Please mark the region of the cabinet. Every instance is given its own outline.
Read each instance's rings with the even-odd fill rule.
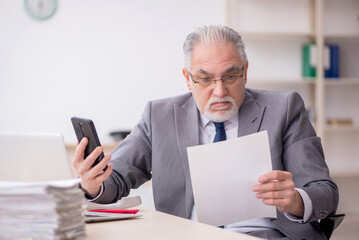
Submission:
[[[359,0],[227,0],[227,25],[235,29],[242,35],[246,48],[249,64],[247,87],[277,90],[294,90],[300,93],[304,100],[307,108],[313,115],[313,124],[322,140],[327,163],[331,171],[331,175],[359,175],[359,57]],[[324,77],[324,47],[325,43],[334,43],[339,45],[340,51],[340,78],[330,79]],[[315,78],[302,78],[302,45],[311,41],[317,45],[316,57],[317,73]],[[328,124],[328,120],[339,120],[346,119],[351,120],[351,124]]]

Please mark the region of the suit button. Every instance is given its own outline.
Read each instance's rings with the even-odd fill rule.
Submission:
[[[322,218],[323,218],[327,215],[328,211],[324,210],[320,210],[319,213],[319,217]]]

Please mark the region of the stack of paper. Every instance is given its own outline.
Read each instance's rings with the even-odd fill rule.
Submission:
[[[53,239],[57,240],[68,239],[74,239],[85,236],[83,210],[82,206],[83,200],[83,193],[79,186],[80,180],[76,179],[51,182],[26,183],[12,182],[0,182],[0,239],[30,239],[34,240],[43,239]]]

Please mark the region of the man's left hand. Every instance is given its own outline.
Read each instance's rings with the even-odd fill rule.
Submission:
[[[288,212],[298,217],[303,217],[304,213],[304,206],[303,201],[300,195],[296,189],[295,191],[295,185],[292,178],[292,174],[290,172],[282,171],[275,170],[270,172],[263,175],[258,178],[258,184],[254,185],[251,189],[256,193],[256,197],[262,200],[264,204],[269,205],[276,206],[279,211],[284,212]]]

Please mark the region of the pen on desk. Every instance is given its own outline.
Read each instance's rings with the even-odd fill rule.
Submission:
[[[98,212],[111,213],[128,214],[135,214],[140,210],[136,209],[94,209],[92,210],[87,210],[90,212]]]

